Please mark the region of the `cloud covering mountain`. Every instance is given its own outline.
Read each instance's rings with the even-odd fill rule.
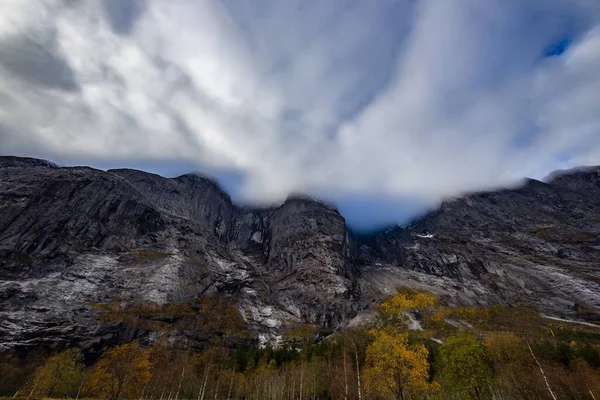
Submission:
[[[334,200],[354,211],[358,204],[386,203],[381,219],[400,219],[402,213],[389,204],[434,204],[443,197],[513,182],[523,176],[542,178],[550,170],[600,162],[600,3],[595,0],[468,0],[294,1],[90,0],[2,1],[0,5],[0,153],[50,158],[67,164],[75,162],[107,167],[127,163],[160,172],[165,165],[190,165],[199,170],[236,177],[229,182],[239,200],[255,202],[280,201],[292,192],[305,192]]]

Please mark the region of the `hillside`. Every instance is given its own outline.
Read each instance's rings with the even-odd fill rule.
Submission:
[[[474,194],[450,200],[404,229],[399,227],[364,238],[349,231],[342,216],[328,205],[306,198],[292,197],[276,208],[250,209],[234,204],[215,182],[191,173],[172,179],[136,170],[100,170],[84,167],[59,167],[45,160],[0,156],[0,349],[55,348],[73,344],[97,355],[112,345],[136,339],[152,344],[158,332],[166,332],[177,348],[202,348],[214,334],[229,340],[278,341],[290,328],[313,324],[325,332],[359,324],[373,316],[373,305],[402,286],[434,293],[442,304],[450,306],[479,306],[525,302],[552,316],[595,320],[600,302],[600,167],[561,173],[545,182],[526,180],[521,187]],[[216,307],[234,316],[212,326],[206,326],[206,313]]]

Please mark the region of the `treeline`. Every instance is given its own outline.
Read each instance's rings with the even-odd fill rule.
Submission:
[[[314,333],[309,329],[294,331],[286,344],[277,348],[246,346],[232,348],[215,344],[201,352],[190,353],[173,350],[165,336],[146,349],[136,342],[111,348],[93,365],[86,367],[80,350],[71,349],[55,354],[36,367],[21,371],[8,361],[0,365],[0,376],[14,379],[2,386],[3,393],[9,397],[29,399],[49,397],[174,400],[258,399],[262,400],[371,399],[600,399],[600,330],[592,327],[572,327],[559,322],[545,321],[530,307],[448,308],[437,306],[435,298],[425,293],[403,292],[383,302],[376,320],[370,328],[337,333],[313,344]],[[408,315],[419,316],[422,330],[408,330],[415,320]]]

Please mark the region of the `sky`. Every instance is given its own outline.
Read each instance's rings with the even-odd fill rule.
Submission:
[[[133,167],[169,176],[195,171],[215,177],[237,202],[248,204],[277,204],[294,192],[319,197],[337,206],[351,227],[361,230],[407,221],[449,197],[513,184],[523,177],[542,178],[554,170],[600,163],[600,2],[596,0],[270,0],[1,0],[0,5],[0,153],[45,158],[64,165],[88,165],[100,168]]]

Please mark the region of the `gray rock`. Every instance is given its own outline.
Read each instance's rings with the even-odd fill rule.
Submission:
[[[14,157],[0,157],[0,349],[79,345],[91,352],[100,352],[109,345],[138,338],[150,343],[164,333],[132,326],[124,322],[103,322],[93,305],[117,301],[122,305],[188,303],[210,294],[232,295],[257,341],[280,340],[287,327],[305,322],[336,330],[371,318],[375,304],[401,286],[431,291],[448,305],[513,304],[522,300],[533,304],[549,315],[574,315],[574,304],[600,308],[600,168],[563,172],[545,183],[528,179],[522,187],[474,194],[444,202],[439,209],[415,221],[409,228],[396,228],[367,237],[351,234],[336,209],[309,198],[291,197],[277,208],[253,209],[238,206],[212,181],[192,173],[171,179],[135,170],[102,171],[84,167],[61,168],[47,161]],[[173,329],[170,339],[184,347],[201,347],[207,336],[193,329]]]
[[[335,210],[310,199],[292,198],[276,208],[254,210],[236,206],[214,182],[194,174],[169,179],[139,171],[123,170],[100,171],[89,168],[59,168],[48,162],[8,157],[0,159],[0,318],[0,347],[5,348],[36,346],[59,346],[65,343],[79,343],[85,346],[103,346],[141,332],[123,334],[124,327],[102,324],[91,305],[118,300],[123,304],[190,302],[204,295],[219,293],[235,296],[241,312],[256,336],[273,337],[281,335],[290,323],[309,323],[331,328],[338,328],[356,310],[357,286],[349,261],[350,245],[343,218]]]
[[[526,179],[521,187],[474,194],[444,202],[441,207],[411,224],[409,229],[398,228],[370,238],[370,247],[375,254],[363,258],[371,265],[373,257],[385,260],[383,268],[366,268],[365,282],[385,280],[384,276],[401,284],[403,280],[411,280],[406,286],[416,286],[433,291],[452,304],[484,305],[499,303],[513,304],[520,301],[531,303],[549,313],[574,314],[574,304],[579,302],[592,307],[600,307],[600,201],[600,168],[596,167],[561,174],[559,178],[553,178],[547,183]]]

